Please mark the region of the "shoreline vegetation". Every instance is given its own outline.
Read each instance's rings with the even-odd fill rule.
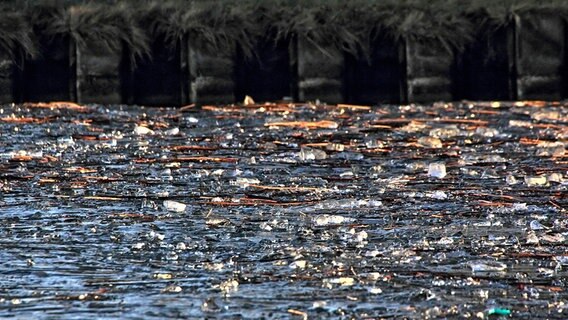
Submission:
[[[335,57],[348,55],[373,65],[373,52],[380,46],[387,45],[420,51],[422,46],[433,47],[436,54],[451,59],[473,49],[480,40],[492,41],[492,35],[498,30],[513,25],[519,26],[519,19],[532,22],[531,18],[545,15],[549,19],[557,19],[564,26],[568,20],[568,2],[556,0],[541,1],[485,0],[454,1],[442,0],[423,1],[415,0],[385,0],[381,1],[355,0],[350,1],[328,0],[297,1],[265,0],[184,1],[180,0],[150,1],[5,1],[0,4],[0,55],[20,68],[28,61],[42,58],[45,50],[41,43],[50,43],[56,39],[63,39],[79,49],[87,52],[94,47],[107,53],[117,55],[121,63],[134,70],[142,61],[151,61],[157,56],[153,47],[157,41],[173,50],[183,42],[203,54],[234,57],[238,56],[247,61],[258,60],[261,55],[259,44],[287,42],[291,49],[298,45],[308,47],[309,56],[317,61],[329,59],[340,65],[344,62]],[[490,45],[484,54],[486,61],[499,54]],[[318,86],[319,77],[307,76],[308,80]],[[455,72],[448,67],[444,74]],[[408,52],[401,60],[410,59]],[[290,57],[292,66],[297,57]],[[72,55],[70,65],[75,62]]]

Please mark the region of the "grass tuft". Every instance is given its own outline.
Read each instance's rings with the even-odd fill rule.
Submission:
[[[14,61],[18,55],[30,57],[33,57],[37,55],[37,47],[33,37],[33,31],[32,27],[28,22],[24,13],[16,8],[15,9],[11,3],[2,3],[0,6],[0,50]]]

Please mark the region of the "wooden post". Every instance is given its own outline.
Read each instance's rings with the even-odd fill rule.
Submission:
[[[132,96],[131,101],[136,104],[142,105],[165,106],[179,106],[183,104],[182,93],[182,87],[183,80],[182,75],[181,52],[179,42],[172,48],[166,43],[164,35],[153,40],[150,45],[151,57],[143,59],[137,63],[133,71],[131,80]]]
[[[510,48],[514,48],[514,23],[496,28],[490,27],[479,32],[471,45],[466,48],[459,58],[459,71],[455,79],[459,83],[457,95],[457,99],[482,100],[514,100],[516,96],[515,58],[513,52]]]
[[[297,98],[294,92],[294,80],[292,71],[296,69],[290,58],[294,55],[296,51],[289,48],[291,43],[287,40],[281,40],[275,43],[271,38],[259,41],[254,48],[255,56],[248,58],[244,56],[242,50],[238,50],[236,70],[236,97],[237,101],[242,101],[246,95],[252,96],[254,100],[258,102],[279,100],[285,97],[292,97]]]
[[[39,53],[37,58],[27,58],[24,62],[22,75],[23,79],[21,85],[22,89],[23,101],[65,101],[74,100],[74,91],[75,86],[71,79],[74,72],[72,72],[70,55],[71,51],[70,40],[68,36],[56,36],[52,38],[41,34],[37,34]]]
[[[344,101],[343,75],[344,67],[344,58],[343,53],[331,44],[325,45],[319,47],[302,37],[298,37],[297,55],[298,71],[298,86],[299,100],[302,101],[314,100],[318,99],[327,103],[339,103]]]
[[[370,62],[366,59],[354,56],[349,53],[346,65],[346,100],[351,103],[362,104],[393,103],[400,103],[404,101],[405,97],[405,91],[403,91],[402,82],[404,78],[403,50],[402,46],[396,44],[393,40],[384,37],[376,40],[370,53]]]
[[[76,96],[77,102],[82,103],[119,104],[123,101],[121,78],[121,70],[122,52],[113,52],[97,43],[88,43],[84,46],[75,46],[76,53]]]
[[[558,100],[562,98],[563,82],[563,67],[565,38],[564,23],[560,17],[538,12],[534,12],[529,14],[515,15],[516,37],[515,53],[516,57],[517,87],[517,98],[521,100],[531,100],[535,99],[550,100]]]
[[[15,82],[16,81],[15,64],[9,53],[3,52],[0,55],[0,103],[4,104],[7,103],[17,102],[18,98],[17,98]]]
[[[422,42],[414,40],[408,40],[405,45],[406,59],[407,95],[409,102],[448,101],[453,100],[452,89],[452,80],[453,54],[446,49],[441,43],[429,41],[427,42]]]
[[[188,47],[189,72],[190,88],[190,99],[192,103],[201,104],[231,103],[235,102],[234,59],[234,53],[223,53],[219,52],[211,53],[206,52],[194,46],[190,43]]]

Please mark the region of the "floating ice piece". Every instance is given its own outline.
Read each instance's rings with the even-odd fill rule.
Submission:
[[[437,241],[438,244],[443,245],[450,245],[454,243],[454,242],[453,238],[447,237],[443,237]]]
[[[557,120],[561,119],[561,115],[559,111],[553,110],[541,110],[543,111],[538,111],[531,114],[531,118],[538,121],[545,120]]]
[[[251,96],[247,95],[246,95],[244,99],[244,102],[243,103],[245,106],[254,105],[255,103],[254,99]]]
[[[381,288],[375,287],[371,287],[367,288],[367,291],[371,294],[381,294],[383,292]]]
[[[410,123],[404,126],[399,129],[397,129],[401,132],[411,133],[416,132],[422,131],[423,129],[427,128],[427,125],[424,123],[415,121],[411,121]]]
[[[163,234],[158,233],[154,231],[151,231],[147,236],[149,239],[154,240],[163,241],[165,239],[165,235]]]
[[[145,243],[143,242],[139,242],[134,244],[133,243],[132,248],[136,250],[140,250],[144,248],[145,247]]]
[[[421,171],[422,171],[425,169],[426,165],[423,161],[413,161],[413,162],[406,164],[406,169],[412,172]]]
[[[509,122],[509,126],[514,127],[520,127],[531,128],[533,127],[533,123],[531,121],[517,120],[510,120]]]
[[[193,123],[194,124],[199,122],[199,119],[189,116],[191,117],[186,117],[185,120],[186,121],[189,123]]]
[[[555,275],[555,270],[548,268],[539,268],[535,271],[541,276],[547,277],[551,277]]]
[[[485,300],[487,300],[489,297],[489,290],[478,289],[480,290],[476,290],[474,294],[479,297]]]
[[[185,204],[175,201],[169,200],[165,200],[163,203],[164,208],[168,211],[175,212],[183,212],[185,211],[187,206]]]
[[[166,258],[168,260],[173,261],[178,260],[179,257],[176,252],[172,251],[171,251],[167,253]]]
[[[418,139],[417,143],[422,146],[424,147],[431,148],[441,148],[443,147],[442,142],[439,138],[435,137],[422,137]]]
[[[508,185],[514,185],[518,183],[518,182],[514,175],[507,175],[507,178],[506,176],[505,180]]]
[[[245,188],[251,185],[259,184],[260,182],[258,179],[254,178],[237,178],[234,183],[242,188]]]
[[[351,218],[343,217],[345,216],[336,215],[322,214],[324,215],[319,215],[313,218],[313,223],[317,226],[321,226],[338,225],[355,221],[355,219]]]
[[[554,259],[558,263],[565,266],[568,266],[568,256],[555,256]]]
[[[486,179],[496,179],[500,178],[500,176],[496,171],[496,170],[492,168],[488,168],[484,170],[481,176],[481,178]]]
[[[149,127],[139,126],[137,125],[134,129],[133,133],[137,135],[143,135],[154,134],[154,131],[148,128]]]
[[[526,244],[532,244],[537,245],[541,242],[540,241],[538,237],[535,233],[531,231],[532,232],[528,232],[527,235]]]
[[[356,232],[355,237],[356,241],[361,242],[363,242],[367,240],[368,239],[368,235],[366,231],[361,231],[357,233]]]
[[[541,175],[539,176],[525,176],[524,179],[527,186],[542,186],[546,185],[548,181],[546,176],[545,175]]]
[[[547,178],[548,182],[551,182],[560,183],[560,184],[564,182],[564,178],[563,178],[562,174],[555,172],[556,173],[551,173]]]
[[[383,167],[380,165],[376,165],[374,166],[373,166],[369,169],[374,173],[380,173],[384,171]]]
[[[432,129],[429,133],[430,137],[443,138],[449,138],[454,137],[460,135],[460,130],[454,125],[450,125],[452,126],[448,126]]]
[[[471,268],[471,269],[473,273],[480,272],[501,272],[506,270],[507,269],[507,265],[503,263],[496,261],[475,260],[477,261],[471,261],[466,264]]]
[[[515,212],[522,211],[526,211],[529,209],[527,203],[513,203],[509,210],[507,211]]]
[[[536,220],[532,220],[529,225],[532,230],[540,230],[549,229],[543,225],[538,221]]]
[[[183,289],[179,286],[174,285],[170,285],[168,286],[161,291],[164,293],[177,293],[182,292]]]
[[[311,212],[319,210],[358,209],[356,208],[369,208],[378,207],[382,206],[382,202],[378,200],[351,199],[339,199],[337,200],[333,199],[329,199],[318,203],[314,205],[306,206],[301,209],[305,212]]]
[[[429,197],[435,199],[440,200],[444,200],[448,199],[448,196],[444,191],[438,190],[429,195]]]
[[[73,137],[61,137],[57,139],[57,142],[60,147],[65,147],[63,148],[69,147],[75,145],[75,141],[74,141]]]
[[[238,290],[239,283],[235,280],[228,280],[223,282],[219,285],[219,289],[226,295],[227,295]]]
[[[33,151],[20,150],[16,151],[12,151],[5,153],[0,153],[0,159],[11,159],[19,157],[30,157],[35,159],[39,159],[43,157],[43,152],[41,151]]]
[[[304,161],[317,160],[324,160],[328,157],[326,152],[322,150],[309,148],[302,148],[298,155],[300,159],[300,160]]]
[[[546,234],[542,236],[541,239],[543,242],[554,243],[561,243],[565,241],[566,239],[566,237],[562,234]]]
[[[213,227],[222,226],[228,224],[230,221],[227,219],[219,217],[214,217],[207,219],[205,222],[206,225]]]
[[[340,152],[332,156],[333,159],[347,160],[352,161],[358,161],[364,159],[364,155],[360,154],[361,153],[345,152]]]
[[[314,301],[312,305],[312,309],[319,309],[323,308],[327,306],[327,302],[325,301],[321,301],[322,300],[318,301]]]
[[[560,157],[564,156],[565,152],[565,145],[563,142],[559,141],[552,141],[554,142],[547,141],[543,141],[545,142],[540,142],[537,146],[538,148],[536,152],[537,157],[538,156],[543,156]]]
[[[385,146],[384,142],[380,140],[376,139],[370,139],[365,141],[365,145],[366,147],[371,149],[380,148],[384,148]]]
[[[501,156],[497,154],[467,154],[462,156],[465,165],[466,164],[487,163],[503,163],[508,161],[508,160]]]
[[[350,277],[338,277],[340,278],[336,278],[328,279],[327,282],[333,284],[339,284],[342,286],[351,286],[355,284],[355,279]]]
[[[446,167],[444,163],[440,162],[436,162],[434,163],[430,163],[428,169],[428,174],[429,176],[441,179],[445,177],[446,175]]]
[[[171,279],[173,278],[173,277],[171,273],[157,273],[152,276],[156,279],[164,280]]]
[[[499,131],[497,129],[485,127],[479,127],[475,130],[475,134],[485,137],[494,137],[498,135],[499,133]]]
[[[272,231],[273,229],[273,228],[270,224],[269,222],[263,222],[259,224],[259,228],[264,231]]]
[[[297,260],[293,262],[289,265],[290,268],[295,269],[303,269],[305,268],[307,263],[306,260]]]
[[[180,131],[178,127],[177,127],[170,129],[164,132],[166,136],[167,135],[178,135]]]
[[[349,170],[349,171],[342,172],[339,176],[342,178],[352,178],[354,175],[353,171]]]
[[[326,150],[331,151],[337,151],[341,152],[344,151],[345,147],[343,144],[337,143],[328,143],[326,146]]]

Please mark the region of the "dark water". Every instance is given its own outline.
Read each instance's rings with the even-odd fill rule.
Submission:
[[[568,139],[568,110],[559,104],[530,106],[465,103],[427,106],[379,106],[369,110],[323,106],[258,106],[185,110],[95,105],[83,109],[41,108],[34,106],[3,106],[0,122],[0,317],[28,319],[95,318],[302,318],[304,314],[311,318],[494,318],[493,312],[511,313],[512,318],[568,318],[567,188],[568,160],[564,149]],[[319,121],[320,128],[269,126],[268,122]],[[435,169],[443,164],[447,175]]]

